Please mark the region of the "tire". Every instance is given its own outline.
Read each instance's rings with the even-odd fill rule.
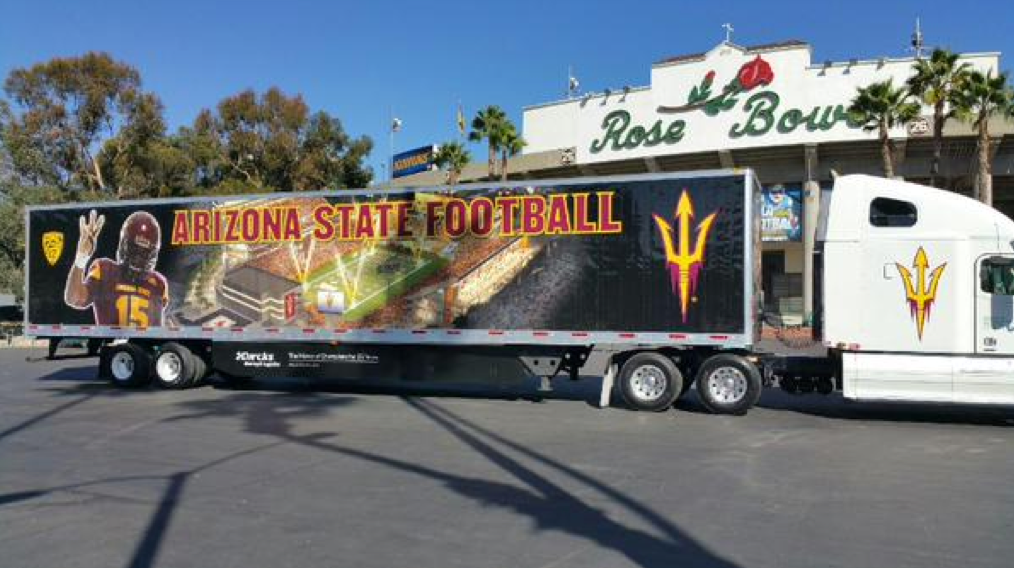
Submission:
[[[195,368],[194,373],[194,377],[190,384],[193,386],[197,386],[203,383],[209,374],[209,368],[207,363],[204,358],[199,355],[195,354],[192,356]]]
[[[133,388],[143,386],[150,382],[152,373],[152,361],[151,354],[143,348],[135,344],[128,342],[103,348],[100,363],[100,375],[109,379],[113,385],[123,388]]]
[[[192,386],[198,386],[203,384],[213,372],[213,363],[211,357],[210,349],[208,345],[199,343],[191,345],[191,350],[195,365],[195,373]]]
[[[682,388],[683,378],[675,363],[667,356],[653,352],[643,352],[630,357],[622,366],[618,377],[620,390],[624,399],[629,406],[637,410],[658,412],[668,409],[674,402]]]
[[[724,352],[708,358],[701,366],[696,378],[697,392],[702,403],[711,413],[738,415],[744,414],[759,401],[763,386],[761,375],[756,366],[742,356]]]
[[[154,359],[153,370],[153,377],[156,384],[164,389],[176,390],[188,388],[194,383],[197,366],[194,362],[196,358],[188,348],[176,342],[167,342],[159,346],[158,351]]]

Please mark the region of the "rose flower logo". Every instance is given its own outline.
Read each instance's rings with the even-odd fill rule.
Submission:
[[[707,72],[700,84],[693,87],[688,97],[687,104],[675,107],[667,106],[658,106],[658,112],[670,113],[685,112],[702,108],[707,115],[713,116],[733,108],[738,101],[737,95],[750,91],[758,87],[770,85],[774,79],[774,73],[770,64],[759,55],[754,59],[749,61],[742,65],[734,78],[723,87],[718,95],[713,96],[712,87],[716,73],[712,70]]]

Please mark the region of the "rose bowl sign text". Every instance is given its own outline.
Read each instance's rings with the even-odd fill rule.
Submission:
[[[524,133],[528,153],[576,147],[578,163],[755,147],[849,141],[875,140],[875,133],[865,132],[846,112],[858,88],[889,79],[901,86],[911,74],[912,58],[812,64],[809,45],[797,42],[788,44],[750,49],[723,42],[706,54],[659,62],[651,68],[651,86],[599,94],[527,108],[524,115]],[[962,61],[979,70],[997,66],[996,54],[962,56]],[[899,125],[892,133],[892,137],[915,135]]]

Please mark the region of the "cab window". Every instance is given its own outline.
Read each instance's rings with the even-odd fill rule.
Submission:
[[[870,225],[877,227],[910,227],[915,225],[917,221],[917,210],[914,204],[906,201],[881,197],[871,200],[869,215]]]
[[[984,292],[994,295],[998,295],[1009,296],[1014,295],[1014,259],[1000,258],[987,258],[982,261],[980,272],[980,289]]]

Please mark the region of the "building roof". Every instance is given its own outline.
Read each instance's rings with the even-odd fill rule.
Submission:
[[[722,44],[734,47],[748,54],[765,52],[794,47],[809,47],[809,43],[799,40],[792,39],[780,42],[768,43],[745,47],[729,42],[722,42]],[[658,61],[653,65],[666,65],[675,63],[702,60],[706,57],[707,52],[697,53],[669,57]]]

